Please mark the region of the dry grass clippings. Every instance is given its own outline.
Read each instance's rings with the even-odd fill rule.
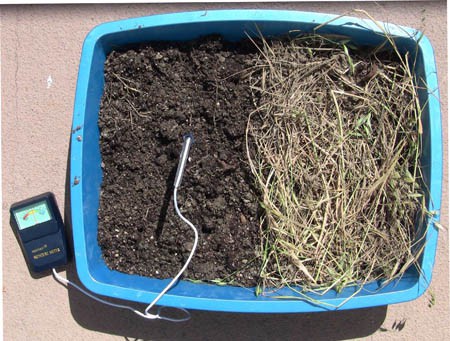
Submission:
[[[401,55],[397,49],[373,51],[356,49],[348,39],[315,35],[300,35],[284,39],[255,41],[260,53],[248,77],[255,96],[257,109],[250,115],[247,128],[247,150],[249,162],[260,192],[265,215],[261,223],[261,250],[262,264],[260,293],[264,288],[300,285],[306,291],[328,290],[332,288],[338,291],[347,286],[379,279],[390,280],[399,276],[417,259],[418,254],[412,251],[418,237],[413,226],[425,214],[424,194],[421,189],[419,157],[421,149],[420,109],[413,74],[406,55]]]

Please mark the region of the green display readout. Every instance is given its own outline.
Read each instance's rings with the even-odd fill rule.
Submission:
[[[14,211],[14,216],[20,230],[22,230],[51,220],[52,216],[50,212],[46,201],[44,200]]]

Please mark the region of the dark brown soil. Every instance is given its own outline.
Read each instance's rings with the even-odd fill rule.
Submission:
[[[400,61],[392,52],[350,47],[319,37],[299,37],[293,50],[285,50],[284,41],[270,40],[266,46],[273,59],[269,64],[252,42],[229,43],[212,36],[191,42],[157,42],[110,53],[105,64],[105,87],[99,118],[103,179],[100,202],[98,240],[109,268],[124,272],[159,278],[173,277],[183,265],[193,246],[193,231],[173,212],[173,185],[184,134],[193,133],[195,140],[179,194],[179,205],[183,214],[197,226],[200,238],[198,249],[184,277],[193,280],[211,281],[246,286],[276,286],[287,283],[304,285],[310,277],[312,287],[325,283],[313,272],[322,270],[325,256],[332,255],[328,263],[338,268],[318,274],[338,289],[348,284],[347,271],[341,266],[351,252],[361,253],[360,270],[354,271],[356,260],[349,264],[356,276],[352,281],[388,278],[405,263],[405,254],[414,262],[410,249],[414,238],[410,231],[420,199],[395,201],[391,198],[420,198],[416,184],[398,175],[399,183],[367,177],[379,176],[395,162],[394,174],[415,174],[417,145],[416,109],[411,98],[415,92],[403,71]],[[298,216],[287,214],[300,225],[294,237],[290,225],[287,232],[272,224],[283,212],[272,215],[270,207],[277,206],[277,195],[274,202],[267,202],[267,192],[274,193],[273,183],[287,182],[281,193],[292,187],[293,175],[298,182],[292,189],[301,202],[309,203],[315,197],[314,211],[302,208]],[[251,149],[249,153],[258,165],[261,193],[253,186],[256,182],[247,159],[245,135],[250,113],[254,113],[250,123]],[[286,155],[296,155],[296,159],[307,163],[286,164],[286,179],[275,179],[271,170],[284,166]],[[344,213],[342,200],[353,197],[357,193],[369,196],[354,200],[355,214]],[[335,235],[324,245],[320,240],[325,222],[328,231],[345,231],[340,235]],[[399,138],[405,141],[403,157],[390,161]],[[262,214],[258,198],[263,198],[267,225],[263,235],[259,229]],[[386,247],[385,226],[393,226],[398,236],[392,235],[390,249]],[[309,93],[301,104],[288,102],[300,92],[299,86]],[[378,188],[378,183],[391,186],[380,190],[387,199],[381,199],[366,189]],[[343,128],[353,137],[345,146],[358,148],[344,152]],[[321,232],[315,234],[306,229],[307,239],[299,237],[304,227],[317,226]],[[315,144],[331,145],[319,160]],[[334,171],[333,175],[316,177],[319,168]],[[306,114],[318,121],[314,124],[321,133],[308,136],[315,128]],[[323,192],[328,193],[330,184],[333,201],[323,200]],[[340,143],[339,166],[332,156]],[[370,220],[375,240],[367,230],[366,221]],[[283,248],[290,241],[299,244],[288,250]],[[328,213],[315,214],[321,204]],[[349,196],[343,195],[342,182],[350,192]],[[365,97],[370,91],[370,112]],[[398,109],[399,104],[407,110],[408,116]],[[271,120],[286,112],[283,120]],[[369,149],[373,162],[367,163]],[[334,277],[334,273],[344,283],[337,283]],[[402,121],[401,136],[396,131]],[[362,212],[358,202],[366,203]],[[319,255],[319,246],[323,248],[324,256]],[[312,166],[307,162],[314,159],[317,163]],[[261,267],[262,254],[267,256]],[[312,249],[307,255],[305,245]],[[387,126],[395,130],[390,134]]]
[[[255,108],[245,76],[245,69],[252,66],[255,50],[251,43],[225,43],[218,37],[209,37],[197,41],[186,43],[154,43],[149,46],[136,47],[124,52],[111,52],[105,64],[105,89],[99,117],[100,145],[102,157],[103,179],[100,202],[98,239],[106,262],[110,268],[123,272],[159,278],[173,277],[184,263],[193,245],[193,232],[175,213],[173,205],[173,183],[184,134],[192,131],[195,140],[179,194],[179,205],[183,213],[199,230],[199,247],[184,277],[197,280],[223,280],[245,286],[254,286],[257,282],[260,265],[255,259],[259,246],[259,206],[245,152],[245,132],[248,115]]]

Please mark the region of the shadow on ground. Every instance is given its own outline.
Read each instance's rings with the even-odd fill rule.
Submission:
[[[84,328],[110,334],[124,336],[124,340],[159,340],[163,339],[176,340],[180,339],[187,340],[290,340],[294,339],[317,340],[336,340],[360,338],[370,335],[379,329],[386,317],[387,307],[380,307],[345,311],[299,314],[245,314],[196,311],[191,310],[191,321],[176,324],[159,320],[145,320],[128,311],[107,306],[97,302],[85,296],[73,288],[69,288],[69,296],[71,312],[78,324]],[[67,269],[67,275],[70,280],[80,284],[73,262]],[[141,311],[145,310],[145,305],[135,304],[128,302]],[[119,303],[118,299],[111,302]]]
[[[336,340],[360,338],[370,335],[379,329],[385,319],[387,310],[386,306],[364,309],[317,313],[291,314],[249,314],[227,313],[191,310],[191,318],[188,322],[175,323],[159,320],[146,320],[136,315],[130,311],[111,307],[100,303],[86,296],[72,287],[68,287],[68,292],[71,312],[74,318],[81,327],[104,333],[123,336],[128,341],[169,339],[170,340],[234,340],[289,340],[293,339],[318,340]],[[67,163],[64,219],[69,239],[69,247],[73,250],[73,246],[70,205],[70,146]],[[68,279],[84,288],[77,275],[74,260],[66,267]],[[146,305],[112,299],[107,299],[112,302],[130,305],[141,311],[145,311]]]

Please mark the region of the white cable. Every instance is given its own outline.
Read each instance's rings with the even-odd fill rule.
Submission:
[[[188,266],[195,252],[198,242],[198,232],[195,226],[187,219],[182,215],[178,207],[177,200],[177,187],[174,187],[174,205],[176,212],[183,221],[188,225],[189,225],[194,232],[194,243],[188,258],[184,265],[175,277],[171,281],[161,292],[148,306],[145,310],[146,315],[148,312],[156,303],[173,285],[179,278]]]
[[[158,308],[157,314],[152,314],[148,312],[175,283],[186,269],[188,266],[195,252],[198,242],[198,232],[195,226],[187,219],[180,212],[177,201],[177,186],[174,189],[174,204],[176,212],[185,223],[190,226],[194,233],[194,244],[187,260],[184,265],[175,277],[170,282],[146,308],[144,313],[141,312],[129,306],[109,302],[97,297],[83,289],[74,283],[59,275],[54,268],[52,269],[55,279],[63,284],[70,285],[91,298],[99,302],[113,307],[131,310],[138,315],[147,319],[161,319],[173,322],[183,322],[190,319],[190,314],[185,308],[175,308],[187,313],[186,317],[178,319],[161,316],[160,312],[166,307],[162,306]]]
[[[185,308],[173,308],[185,312],[187,316],[179,319],[162,316],[160,314],[165,307],[161,305],[158,309],[156,314],[149,313],[149,311],[162,297],[177,282],[179,278],[187,268],[196,250],[198,242],[198,232],[195,226],[186,218],[180,212],[177,201],[177,190],[181,183],[181,179],[185,168],[189,152],[189,148],[194,138],[190,134],[185,136],[185,143],[184,143],[176,176],[173,195],[174,197],[174,205],[176,212],[179,216],[194,232],[194,243],[190,253],[184,265],[174,278],[170,282],[156,297],[147,307],[143,313],[129,306],[109,302],[95,296],[72,282],[61,276],[57,273],[55,268],[52,269],[55,279],[61,283],[72,286],[89,297],[99,302],[113,307],[131,310],[133,312],[141,317],[148,319],[161,319],[173,322],[183,322],[190,319],[190,314]]]
[[[190,148],[193,142],[193,137],[191,133],[184,135],[184,140],[176,174],[175,176],[173,198],[175,210],[179,217],[193,230],[194,234],[194,243],[190,253],[184,265],[178,273],[170,282],[145,309],[145,314],[148,314],[149,311],[168,290],[177,282],[179,278],[188,266],[195,252],[198,242],[198,232],[195,226],[187,219],[182,215],[179,209],[177,199],[177,191],[181,183],[184,172],[188,159]]]
[[[97,297],[80,287],[76,284],[72,282],[61,276],[57,273],[55,268],[53,268],[52,271],[54,276],[56,280],[63,284],[70,285],[72,286],[87,296],[99,302],[113,307],[127,309],[132,311],[140,316],[145,318],[152,319],[161,318],[157,315],[154,315],[150,316],[150,314],[146,315],[140,312],[129,306],[117,304],[110,302],[104,300]]]

